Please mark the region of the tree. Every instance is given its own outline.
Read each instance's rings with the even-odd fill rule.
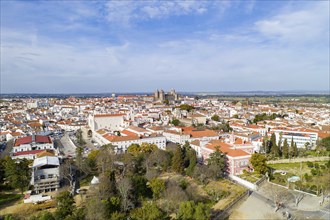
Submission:
[[[227,162],[226,155],[221,152],[219,148],[220,147],[215,147],[216,149],[216,151],[210,154],[208,159],[206,160],[208,161],[207,165],[210,169],[212,172],[212,177],[216,179],[220,178],[226,175],[227,175]]]
[[[140,154],[141,150],[141,148],[139,144],[132,144],[127,148],[127,152],[135,156],[138,156],[136,155]]]
[[[289,151],[291,157],[294,157],[295,155],[294,148],[294,144],[293,137],[292,137],[290,146]]]
[[[139,208],[133,209],[130,213],[130,215],[131,219],[135,220],[139,220],[143,219],[148,220],[158,220],[163,219],[166,217],[165,213],[164,213],[157,207],[155,203],[151,202],[145,202],[141,208]]]
[[[149,154],[157,149],[158,149],[158,148],[156,144],[152,144],[143,142],[141,145],[140,149],[142,153]]]
[[[164,192],[165,188],[165,181],[162,180],[157,178],[155,178],[151,180],[149,186],[151,189],[153,193],[153,197],[156,199],[160,197],[160,195]]]
[[[182,110],[185,110],[189,112],[194,109],[194,107],[190,105],[186,104],[183,104],[178,107]]]
[[[73,196],[75,194],[76,178],[76,168],[73,161],[72,160],[68,160],[64,162],[60,168],[61,174],[65,180],[66,179],[69,183],[70,187],[70,191]]]
[[[192,176],[194,169],[197,163],[197,156],[195,150],[191,148],[188,152],[189,164],[189,165],[186,171],[187,175]]]
[[[287,142],[287,139],[285,139],[283,145],[282,151],[282,155],[284,158],[288,158],[289,156],[289,146]]]
[[[325,138],[324,138],[320,141],[318,145],[323,148],[324,148],[328,151],[330,151],[330,136]]]
[[[214,121],[220,122],[218,121],[220,121],[220,117],[218,115],[214,115],[210,118]]]
[[[175,126],[179,126],[181,123],[179,119],[173,119],[170,123],[174,125]]]
[[[173,171],[177,172],[178,173],[183,173],[184,168],[183,153],[181,147],[177,147],[177,148],[172,159],[172,167]]]
[[[181,202],[179,208],[177,215],[177,218],[181,220],[190,220],[194,219],[195,213],[195,203],[192,201],[187,201],[185,202]]]
[[[131,191],[133,190],[132,184],[130,179],[126,177],[122,178],[124,179],[119,180],[118,185],[118,190],[121,197],[121,206],[123,211],[128,211],[130,206],[132,206],[132,195],[133,195]]]
[[[147,172],[152,168],[156,168],[157,170],[161,170],[165,171],[170,166],[171,162],[171,156],[169,152],[157,148],[148,155],[146,159]]]
[[[167,99],[165,99],[164,102],[165,105],[169,105],[169,100]]]
[[[55,220],[55,219],[52,213],[46,210],[39,212],[38,214],[33,216],[30,218],[28,219],[31,220]]]
[[[75,202],[72,195],[68,191],[64,191],[63,193],[62,191],[56,199],[57,201],[57,208],[55,212],[55,219],[64,219],[68,216],[72,215],[75,209],[74,202],[75,204]]]
[[[93,174],[95,174],[97,170],[97,158],[100,152],[99,150],[93,150],[88,154],[87,158],[86,163],[89,169],[92,173]]]
[[[277,144],[276,143],[276,137],[274,132],[271,136],[271,152],[274,157],[279,157],[281,152],[280,151],[280,150]]]
[[[299,153],[298,150],[297,145],[298,144],[294,143],[293,152],[294,152],[294,156],[297,157]]]
[[[265,156],[261,154],[257,153],[255,153],[251,156],[250,161],[255,171],[260,174],[265,174],[268,170],[267,164],[266,162],[267,160]]]
[[[31,170],[29,167],[29,161],[26,159],[21,159],[14,160],[9,157],[6,157],[4,161],[4,170],[6,179],[9,183],[9,184],[12,188],[16,188],[20,189],[22,195],[24,191],[28,186],[30,182],[31,178]]]
[[[136,175],[131,178],[132,184],[134,187],[134,197],[136,198],[140,198],[151,197],[152,195],[152,191],[150,188],[150,184],[148,188],[148,180],[144,176]]]
[[[206,220],[210,219],[210,207],[207,205],[200,202],[195,206],[195,210],[194,219],[197,220]]]
[[[76,136],[78,145],[81,147],[86,144],[86,143],[83,138],[82,131],[80,128],[78,131],[77,129]]]
[[[121,202],[118,193],[114,171],[109,172],[111,173],[101,174],[99,177],[99,184],[95,187],[91,186],[88,192],[89,192],[86,208],[86,219],[108,219],[113,212],[120,211],[120,204]]]

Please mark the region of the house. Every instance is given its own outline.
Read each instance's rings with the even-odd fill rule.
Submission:
[[[223,142],[223,140],[212,140],[204,144],[202,142],[194,140],[196,141],[191,142],[191,146],[195,151],[196,149],[198,160],[206,164],[207,164],[207,160],[211,154],[215,152],[218,147],[221,152],[226,154],[228,169],[228,175],[237,175],[241,174],[245,170],[250,170],[250,163],[249,161],[251,157],[252,153],[253,146],[247,148],[247,145],[243,144],[240,150],[240,144],[236,143],[232,144]]]
[[[93,115],[89,115],[88,120],[88,124],[92,131],[93,132],[100,129],[106,129],[112,131],[118,131],[122,130],[124,123],[124,118],[125,114],[97,114]]]
[[[33,191],[37,193],[38,194],[43,192],[56,191],[59,189],[60,185],[60,167],[59,158],[54,156],[43,156],[45,157],[36,158],[33,163],[32,170],[31,185],[33,185],[34,189]]]
[[[36,154],[40,153],[46,150],[50,150],[57,154],[57,150],[54,148],[54,144],[49,136],[33,135],[21,138],[16,139],[14,143],[12,154],[12,158],[15,159],[24,159],[22,158],[30,159],[34,159],[36,158]]]

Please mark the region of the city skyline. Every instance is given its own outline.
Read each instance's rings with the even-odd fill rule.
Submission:
[[[179,91],[203,91],[207,92],[236,91],[289,91],[294,90],[329,91],[329,1],[269,1],[265,2],[257,1],[152,1],[136,2],[122,1],[94,2],[80,1],[62,2],[54,1],[50,2],[40,1],[27,2],[23,1],[1,1],[1,93],[87,93],[153,91],[160,87],[167,91],[174,87]]]

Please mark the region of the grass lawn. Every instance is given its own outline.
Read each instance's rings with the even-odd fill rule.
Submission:
[[[262,175],[254,173],[247,173],[239,175],[239,177],[252,183],[254,183],[261,179]]]
[[[283,170],[287,172],[296,174],[297,175],[302,175],[306,173],[310,173],[311,167],[310,169],[307,165],[307,162],[303,162],[299,163],[300,162],[296,163],[290,163],[272,164],[268,164],[268,166],[274,169],[279,170]],[[318,161],[320,162],[315,162],[318,163],[319,165],[323,165],[327,162],[323,161]],[[314,161],[313,163],[315,163]]]

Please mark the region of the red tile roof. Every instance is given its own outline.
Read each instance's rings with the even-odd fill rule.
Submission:
[[[29,151],[17,152],[12,155],[15,156],[26,155],[33,154],[37,154],[42,152],[46,150],[31,150],[33,151]]]
[[[32,136],[26,136],[28,137],[19,138],[15,141],[15,145],[13,146],[19,146],[23,144],[27,144],[32,143]],[[35,135],[35,142],[38,143],[49,143],[53,142],[51,140],[48,136],[45,136]]]
[[[216,150],[216,147],[220,147],[220,151],[227,154],[228,156],[232,157],[249,156],[250,154],[240,149],[232,149],[234,148],[230,145],[219,140],[213,140],[209,142],[205,147],[211,150]]]

